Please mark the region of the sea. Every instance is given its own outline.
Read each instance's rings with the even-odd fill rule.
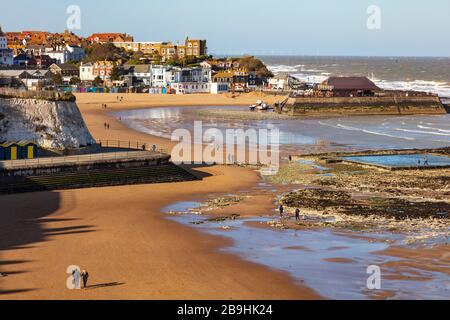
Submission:
[[[318,56],[314,57],[310,56],[260,56],[260,58],[274,74],[285,72],[289,73],[303,81],[310,83],[315,83],[322,82],[330,76],[365,76],[369,78],[382,88],[392,90],[409,90],[429,92],[437,94],[441,96],[450,98],[450,57],[435,58],[419,57],[332,57]]]

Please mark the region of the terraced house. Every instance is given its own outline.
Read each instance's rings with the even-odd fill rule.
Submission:
[[[187,36],[184,45],[174,44],[171,42],[145,42],[123,41],[111,41],[114,46],[130,51],[137,52],[139,51],[147,55],[159,54],[162,58],[163,62],[169,60],[176,58],[207,56],[207,40],[189,39]]]
[[[94,63],[81,63],[79,70],[80,70],[80,80],[84,82],[92,82],[98,77],[104,82],[107,87],[111,85],[110,77],[113,69],[115,65],[113,61],[98,61]]]
[[[90,36],[86,39],[92,43],[106,43],[125,42],[133,42],[134,40],[133,36],[129,35],[125,33],[95,33]]]
[[[8,42],[6,34],[2,31],[1,26],[0,27],[0,65],[13,65],[13,52],[12,50],[8,48]]]

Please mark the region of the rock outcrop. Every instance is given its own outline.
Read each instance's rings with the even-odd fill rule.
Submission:
[[[95,141],[89,131],[75,102],[38,100],[39,99],[0,98],[0,141],[12,141],[27,140],[35,142],[41,147],[47,149],[60,150],[83,147],[95,144]]]

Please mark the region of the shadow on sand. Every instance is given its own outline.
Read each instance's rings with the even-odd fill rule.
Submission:
[[[211,177],[212,175],[208,173],[197,170],[196,169],[206,168],[213,167],[213,165],[203,164],[182,164],[178,166],[180,167],[187,171],[191,174],[195,176],[197,179],[201,180],[205,178]]]
[[[118,286],[121,286],[125,284],[126,283],[116,282],[112,282],[110,283],[99,284],[93,285],[89,285],[84,289],[89,290],[93,290],[103,288]]]
[[[61,237],[66,235],[87,233],[96,231],[94,226],[81,224],[77,224],[78,219],[70,218],[50,218],[49,216],[54,213],[60,208],[61,202],[61,195],[57,192],[40,192],[36,193],[32,193],[8,195],[0,195],[0,272],[1,274],[0,281],[7,281],[14,284],[14,277],[18,275],[31,272],[26,266],[33,260],[7,260],[3,257],[5,252],[11,250],[21,250],[34,248],[34,244],[50,241],[50,237]],[[4,299],[8,299],[8,295],[17,294],[38,290],[40,288],[16,288],[0,290],[0,297]],[[46,225],[49,223],[55,224],[69,222],[75,223],[74,226],[66,227],[68,226],[50,228]],[[67,197],[70,197],[70,193],[66,193]],[[66,202],[71,200],[64,199]]]

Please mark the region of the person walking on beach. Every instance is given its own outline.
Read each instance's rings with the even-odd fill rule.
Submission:
[[[281,219],[282,218],[284,213],[284,209],[283,205],[280,205],[279,209],[280,215]]]
[[[300,219],[300,209],[297,208],[295,213],[296,221],[298,222]]]
[[[107,123],[105,121],[104,126],[104,128],[107,129]]]
[[[89,273],[85,270],[83,270],[81,274],[82,279],[83,283],[83,288],[86,288],[87,286],[89,275]]]

